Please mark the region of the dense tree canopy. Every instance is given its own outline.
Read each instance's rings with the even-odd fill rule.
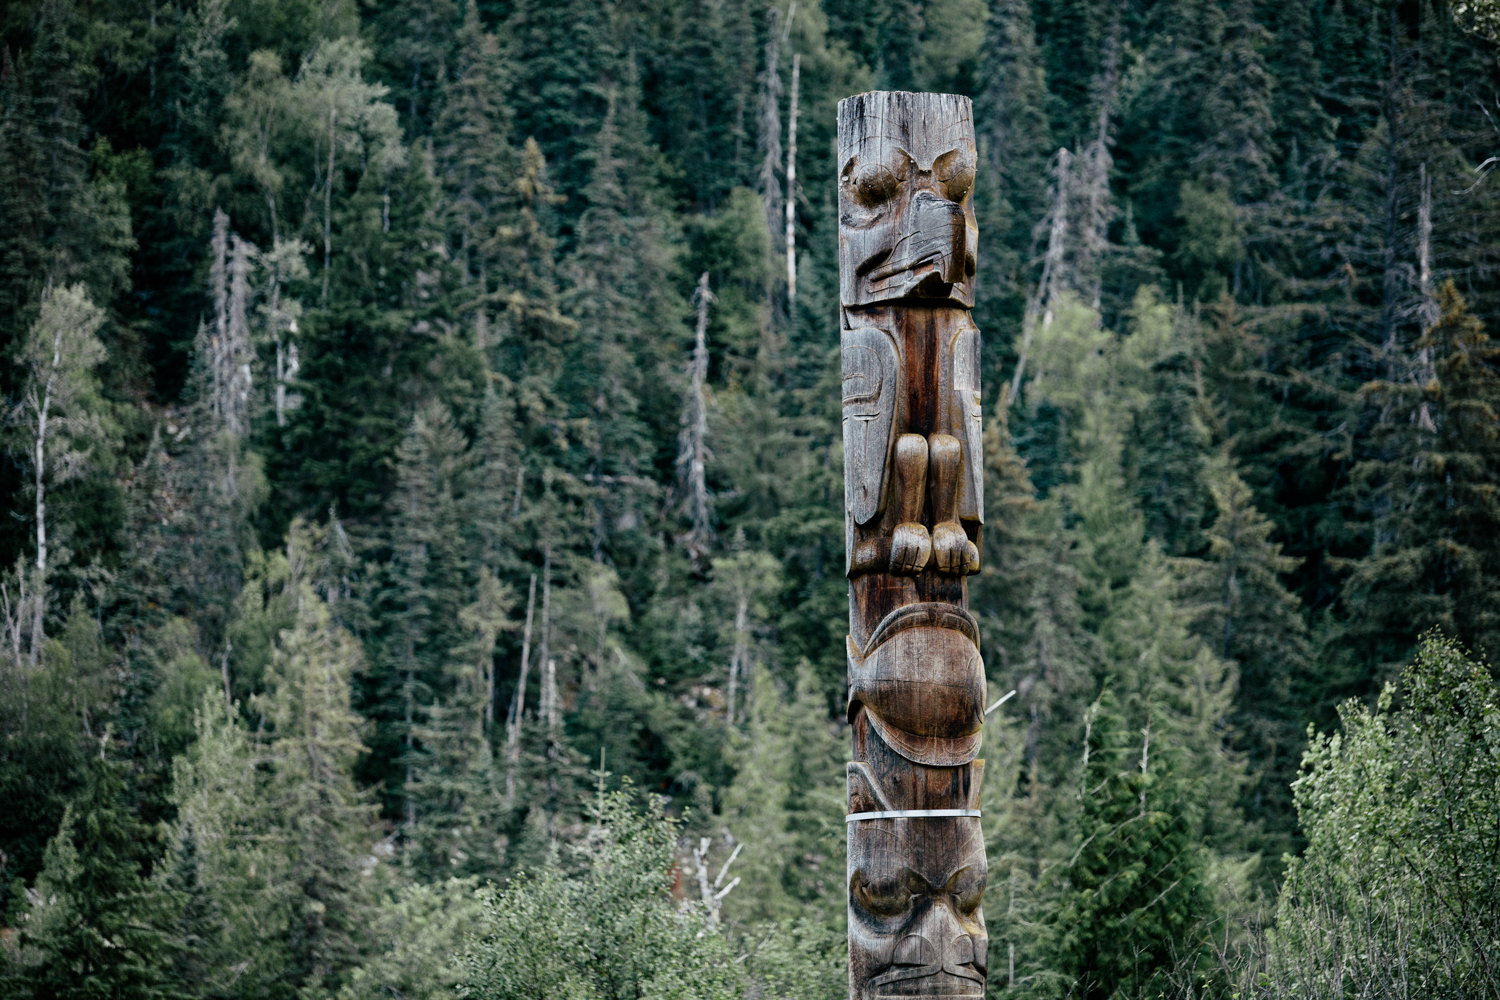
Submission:
[[[1291,791],[1311,726],[1377,726],[1345,701],[1373,703],[1431,627],[1480,657],[1500,656],[1500,361],[1487,333],[1500,321],[1500,192],[1493,170],[1500,85],[1489,5],[1428,0],[372,0],[20,0],[0,6],[0,352],[5,411],[0,538],[0,900],[6,996],[221,997],[607,995],[842,995],[845,578],[837,364],[836,101],[871,88],[943,90],[972,96],[981,151],[977,321],[984,334],[986,554],[972,591],[993,696],[1017,694],[988,724],[991,986],[1099,997],[1209,986],[1210,938],[1274,895],[1285,853],[1317,848],[1296,877],[1313,878],[1334,841],[1316,791],[1342,773],[1337,747],[1314,743],[1315,775]],[[509,948],[576,949],[602,948],[541,973],[495,957]],[[648,974],[631,963],[630,919],[665,964]],[[521,918],[546,898],[567,912],[545,927]]]

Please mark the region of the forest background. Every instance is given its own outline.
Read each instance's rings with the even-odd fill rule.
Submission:
[[[542,958],[581,948],[594,971],[541,995],[637,995],[603,973],[600,879],[627,846],[650,876],[640,894],[682,900],[761,995],[842,996],[845,591],[837,340],[837,100],[873,88],[946,91],[974,98],[988,510],[983,571],[971,584],[993,698],[1017,692],[987,726],[991,987],[1106,996],[1181,974],[1207,991],[1205,942],[1248,936],[1313,828],[1292,791],[1310,730],[1331,731],[1375,702],[1434,627],[1483,658],[1500,652],[1500,381],[1486,332],[1500,319],[1500,191],[1489,174],[1500,139],[1500,81],[1485,12],[1424,0],[319,0],[14,0],[0,16],[0,343],[6,411],[0,599],[0,902],[10,991],[26,996],[509,996],[482,944],[573,921]],[[1150,836],[1120,833],[1137,799]]]

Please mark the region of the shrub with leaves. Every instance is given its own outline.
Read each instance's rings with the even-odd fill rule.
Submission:
[[[740,995],[741,976],[729,947],[700,908],[676,904],[671,895],[678,825],[654,802],[640,811],[629,788],[611,793],[603,791],[602,775],[588,835],[564,854],[556,851],[538,871],[519,874],[504,887],[481,890],[481,930],[469,937],[459,958],[459,995],[476,1000],[663,998],[728,998]]]
[[[1500,698],[1491,675],[1450,641],[1430,633],[1399,685],[1387,685],[1374,712],[1351,700],[1340,709],[1343,733],[1313,738],[1293,791],[1309,844],[1304,856],[1291,860],[1280,898],[1268,988],[1276,995],[1304,997],[1500,997]]]

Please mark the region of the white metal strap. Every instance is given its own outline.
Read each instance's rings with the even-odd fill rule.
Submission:
[[[942,818],[965,817],[979,818],[983,814],[978,809],[932,809],[930,810],[893,810],[855,813],[846,815],[846,823],[869,820],[917,818]]]

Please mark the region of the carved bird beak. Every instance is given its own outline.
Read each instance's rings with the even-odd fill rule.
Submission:
[[[871,256],[858,270],[868,274],[868,280],[873,284],[928,265],[935,265],[934,271],[946,285],[964,280],[967,230],[962,205],[941,198],[929,191],[920,191],[911,199],[904,217],[900,236],[893,247]]]

